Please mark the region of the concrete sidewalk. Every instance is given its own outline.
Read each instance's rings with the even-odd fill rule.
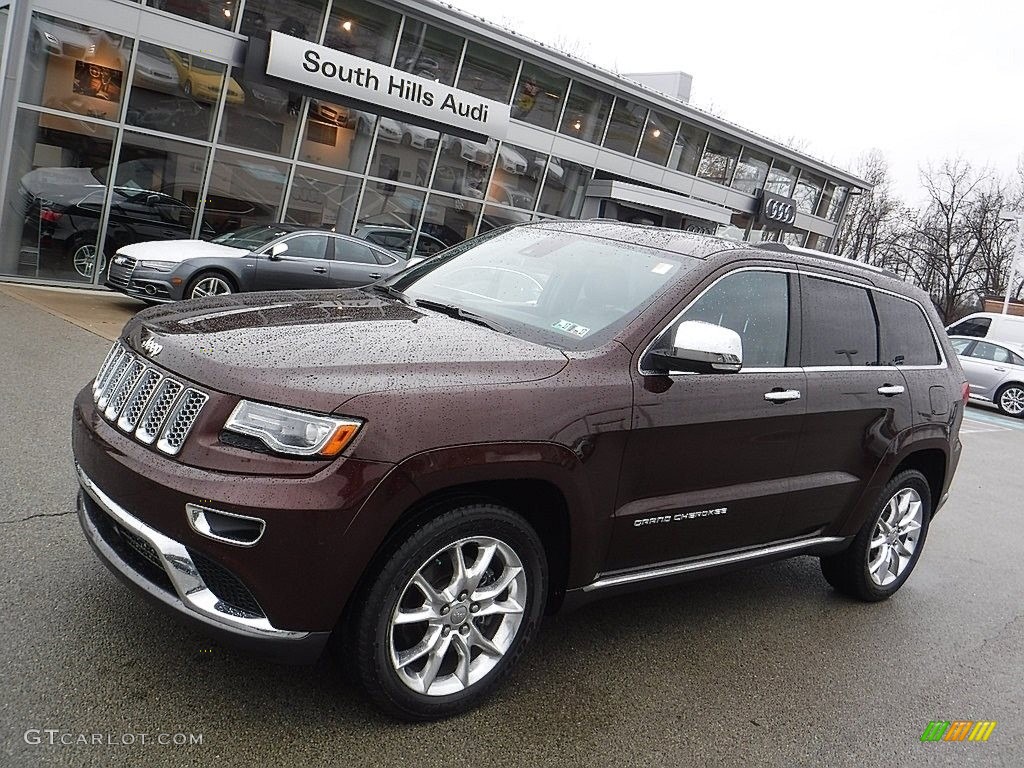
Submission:
[[[0,292],[45,311],[105,339],[113,340],[118,337],[125,323],[137,312],[146,307],[143,303],[112,291],[87,289],[36,286],[24,284],[0,283]]]

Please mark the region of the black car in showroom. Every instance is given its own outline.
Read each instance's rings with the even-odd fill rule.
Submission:
[[[170,240],[138,243],[119,248],[111,262],[105,282],[107,286],[144,301],[156,303],[249,291],[359,287],[396,273],[408,266],[408,261],[385,249],[347,235],[285,223],[251,226],[218,236],[212,240]]]

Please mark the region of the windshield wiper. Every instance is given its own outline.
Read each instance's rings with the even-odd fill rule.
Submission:
[[[443,313],[452,317],[481,325],[495,331],[506,334],[510,333],[509,329],[485,317],[457,306],[427,299],[416,299],[414,305]]]
[[[391,285],[383,283],[375,283],[367,286],[369,289],[396,299],[406,304],[413,304],[412,300],[404,293]]]

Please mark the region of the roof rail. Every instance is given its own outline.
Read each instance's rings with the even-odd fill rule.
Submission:
[[[799,253],[826,260],[835,261],[851,266],[894,277],[895,273],[883,268],[837,255],[816,250],[777,242],[763,242],[754,244],[754,247],[765,250],[781,252]]]

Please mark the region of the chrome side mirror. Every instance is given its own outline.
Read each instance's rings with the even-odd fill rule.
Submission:
[[[655,349],[649,356],[654,369],[665,372],[678,371],[701,373],[734,373],[740,371],[742,366],[742,341],[738,333],[731,329],[701,321],[684,321],[678,326],[674,335],[672,349]]]

